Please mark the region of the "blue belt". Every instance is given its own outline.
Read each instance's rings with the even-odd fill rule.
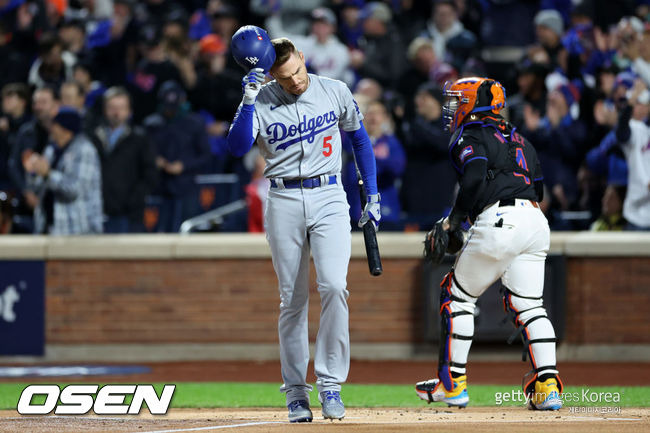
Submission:
[[[321,179],[320,175],[315,177],[302,179],[283,179],[283,183],[285,188],[290,189],[301,188],[315,188],[321,186]],[[331,175],[328,177],[328,181],[327,185],[332,185],[337,183],[337,175]],[[278,186],[274,179],[270,179],[271,187],[276,189]]]

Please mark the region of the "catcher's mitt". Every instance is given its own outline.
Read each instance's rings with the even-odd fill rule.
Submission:
[[[443,259],[449,244],[449,235],[447,231],[443,229],[443,219],[434,224],[433,229],[427,233],[424,243],[424,255],[425,259],[433,264],[439,264]]]

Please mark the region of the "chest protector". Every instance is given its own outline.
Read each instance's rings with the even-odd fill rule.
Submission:
[[[486,118],[463,125],[454,134],[452,138],[452,144],[457,141],[467,126],[472,126],[477,129],[480,128],[482,141],[494,143],[495,140],[499,141],[501,146],[507,147],[507,152],[495,152],[491,151],[490,146],[485,146],[488,150],[488,168],[486,177],[488,181],[494,180],[497,174],[502,173],[512,173],[532,179],[532,173],[527,161],[536,162],[536,153],[534,158],[529,158],[530,153],[535,151],[532,146],[527,146],[523,137],[516,132],[516,127],[502,120],[496,122],[487,117]]]

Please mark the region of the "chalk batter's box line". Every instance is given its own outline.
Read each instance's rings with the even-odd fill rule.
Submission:
[[[154,431],[140,432],[141,433],[173,433],[180,432],[199,431],[203,431],[221,429],[234,428],[252,426],[274,424],[284,424],[287,422],[277,421],[266,421],[262,422],[252,422],[240,424],[225,425],[215,426],[210,426],[191,428],[172,429],[166,430],[158,430]]]

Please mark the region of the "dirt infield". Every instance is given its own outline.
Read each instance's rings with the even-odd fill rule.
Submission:
[[[147,433],[231,430],[238,432],[353,432],[429,432],[446,428],[450,431],[479,433],[497,431],[504,433],[540,431],[540,423],[551,424],[554,432],[637,432],[650,430],[650,408],[607,408],[606,413],[599,408],[564,408],[557,412],[533,412],[521,407],[482,407],[453,410],[437,404],[412,409],[364,409],[348,408],[347,415],[343,421],[330,422],[322,419],[319,407],[314,407],[315,422],[308,424],[288,424],[285,409],[171,409],[167,416],[153,416],[145,412],[137,417],[115,416],[21,416],[14,410],[0,411],[0,432],[28,432],[39,433],[57,431],[76,433],[87,432],[134,432]],[[1,382],[112,382],[131,383],[199,381],[279,382],[279,362],[173,362],[169,363],[146,363],[151,372],[137,375],[40,378],[3,378]],[[650,378],[646,373],[650,364],[644,363],[564,363],[559,366],[565,385],[650,385]],[[353,361],[350,370],[349,383],[385,383],[408,384],[433,376],[434,364],[429,362],[387,362]],[[519,383],[527,365],[520,362],[473,362],[470,371],[471,383],[498,384]],[[309,370],[309,379],[314,382],[313,369]]]
[[[288,424],[285,409],[171,409],[167,416],[151,416],[147,412],[137,417],[113,416],[21,416],[14,410],[0,411],[0,432],[32,432],[37,433],[57,431],[76,433],[87,432],[136,432],[147,433],[231,430],[238,432],[283,432],[287,431],[314,432],[428,432],[447,428],[449,431],[478,433],[498,431],[502,433],[540,431],[540,423],[551,424],[553,432],[637,432],[650,430],[650,408],[608,408],[604,414],[600,408],[564,408],[557,412],[533,412],[521,407],[482,407],[452,410],[438,405],[423,406],[422,408],[366,409],[348,408],[347,415],[343,421],[333,422],[322,420],[319,407],[314,408],[315,422],[308,424]],[[132,383],[198,381],[279,382],[279,362],[250,362],[196,362],[146,363],[151,372],[137,375],[39,378],[3,378],[1,382],[57,382]],[[650,385],[650,378],[646,373],[650,364],[644,363],[563,363],[559,366],[565,385],[603,385],[607,386]],[[434,376],[435,364],[430,362],[386,362],[352,361],[348,383],[388,383],[412,385],[415,381]],[[528,365],[521,362],[473,362],[469,372],[472,383],[495,384],[518,384]],[[309,380],[314,381],[313,369],[309,370]]]
[[[446,429],[456,432],[540,432],[540,423],[554,432],[637,432],[650,430],[650,409],[624,408],[618,414],[588,413],[573,413],[568,407],[556,412],[535,412],[520,408],[483,408],[451,409],[430,406],[419,409],[348,409],[346,418],[341,421],[324,421],[316,409],[314,422],[309,424],[289,424],[286,420],[286,411],[278,409],[174,409],[166,416],[153,418],[150,414],[132,418],[118,417],[69,417],[47,416],[21,417],[14,411],[0,411],[0,432],[28,432],[39,433],[55,431],[76,432],[131,432],[150,433],[194,431],[214,431],[224,429],[240,433],[281,432],[289,431],[304,432],[428,432]]]

